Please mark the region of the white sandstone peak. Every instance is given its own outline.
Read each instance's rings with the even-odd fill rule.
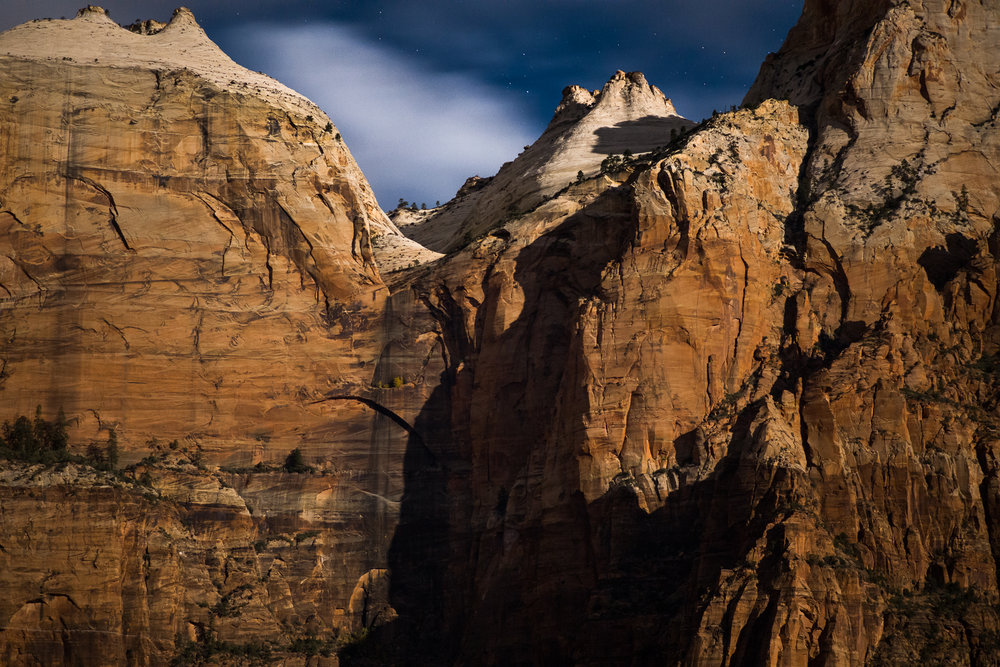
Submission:
[[[189,9],[182,7],[175,10],[169,24],[153,20],[140,21],[125,29],[111,19],[105,9],[90,4],[79,11],[73,20],[55,19],[31,21],[0,33],[0,55],[91,66],[169,70],[186,69],[231,92],[260,97],[276,105],[294,109],[303,114],[327,121],[327,116],[314,104],[303,96],[264,74],[246,69],[231,60],[204,32]]]
[[[609,80],[602,89],[596,99],[597,106],[606,106],[618,108],[623,107],[627,108],[629,114],[643,113],[656,116],[676,116],[677,112],[670,101],[659,88],[650,85],[641,72],[634,72],[626,73],[619,70]]]
[[[109,16],[107,10],[102,7],[94,5],[87,5],[78,11],[75,18],[84,20],[111,21]]]
[[[446,250],[467,231],[480,232],[505,216],[531,208],[576,180],[581,173],[586,179],[599,173],[602,163],[609,155],[629,153],[640,154],[668,144],[674,137],[695,124],[677,114],[669,99],[657,88],[649,84],[641,72],[616,71],[601,90],[592,92],[578,85],[567,86],[562,92],[562,98],[547,128],[539,138],[513,161],[506,163],[488,184],[464,195],[461,191],[452,202],[420,222],[406,226],[404,232],[433,250]]]
[[[169,22],[164,29],[164,31],[180,31],[189,29],[194,30],[205,36],[206,41],[208,38],[195,18],[194,14],[187,8],[183,6],[176,8]]]

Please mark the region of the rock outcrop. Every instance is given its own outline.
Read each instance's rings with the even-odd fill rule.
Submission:
[[[141,481],[72,464],[62,469],[15,466],[1,466],[3,552],[0,654],[5,665],[40,664],[52,665],[197,664],[197,656],[225,655],[270,656],[269,662],[304,665],[311,640],[313,653],[332,653],[338,645],[330,636],[346,637],[376,619],[391,620],[393,611],[385,606],[384,569],[352,570],[352,555],[343,542],[371,540],[369,510],[350,490],[353,481],[348,474],[286,474],[282,472],[210,473],[175,455],[149,464]]]
[[[0,182],[2,318],[4,379],[0,388],[9,411],[30,414],[39,403],[51,415],[62,406],[84,438],[113,427],[125,443],[192,437],[221,461],[245,465],[277,456],[262,442],[299,433],[306,447],[347,437],[326,409],[311,403],[334,389],[346,394],[370,383],[379,343],[367,334],[380,316],[386,293],[369,241],[375,233],[395,233],[332,124],[316,106],[275,81],[235,65],[210,42],[186,10],[178,10],[170,24],[152,35],[139,35],[115,25],[101,9],[87,8],[73,21],[36,21],[4,33],[0,40],[3,67],[0,130],[5,166]]]
[[[563,98],[544,133],[512,162],[506,163],[490,181],[477,188],[462,188],[454,199],[428,216],[409,222],[405,235],[438,252],[456,249],[472,238],[482,235],[498,224],[528,212],[575,181],[579,172],[588,177],[599,171],[602,162],[611,155],[627,153],[643,153],[666,145],[694,124],[678,115],[670,100],[657,88],[649,84],[641,73],[618,71],[601,89],[590,92],[579,86],[570,86],[563,90]]]
[[[742,109],[710,120],[678,144],[629,170],[586,179],[444,260],[414,287],[435,313],[450,351],[447,397],[426,412],[450,419],[451,445],[431,464],[410,468],[396,543],[424,556],[391,565],[401,585],[393,600],[413,647],[446,662],[613,664],[910,664],[921,661],[990,665],[1000,657],[997,574],[998,320],[1000,214],[997,8],[985,3],[930,1],[918,3],[809,2],[783,50],[768,60]],[[445,546],[422,543],[415,535],[434,530]],[[421,577],[446,581],[439,589],[417,588]],[[434,503],[435,488],[448,490],[450,503]],[[444,598],[436,607],[421,602],[436,590]]]
[[[376,362],[382,350],[386,297],[376,244],[395,252],[416,246],[393,228],[329,118],[308,100],[266,76],[238,67],[210,41],[187,10],[179,9],[169,24],[120,28],[100,8],[88,7],[72,20],[30,22],[0,35],[0,397],[6,421],[40,407],[45,418],[66,412],[72,455],[84,455],[89,443],[117,436],[121,467],[147,460],[148,483],[170,497],[140,487],[115,488],[80,477],[39,476],[30,485],[1,481],[4,649],[4,664],[167,664],[181,648],[174,639],[288,642],[309,632],[323,638],[360,629],[369,613],[351,602],[362,577],[383,568],[394,524],[407,431],[377,409],[379,392],[394,382]],[[197,465],[179,479],[156,452],[171,440]],[[207,610],[238,589],[255,618],[211,615]],[[280,466],[295,448],[318,473],[284,473]],[[219,465],[232,472],[220,488]],[[417,395],[412,385],[391,391]]]

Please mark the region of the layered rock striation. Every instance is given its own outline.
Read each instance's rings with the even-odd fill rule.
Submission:
[[[186,10],[178,10],[169,24],[153,34],[136,34],[114,24],[101,9],[87,8],[73,21],[35,21],[2,34],[0,42],[3,67],[0,130],[5,166],[0,182],[2,319],[4,376],[0,388],[10,412],[29,414],[40,404],[49,416],[63,407],[81,438],[114,428],[123,443],[140,445],[149,439],[194,438],[219,460],[245,465],[276,457],[267,441],[298,439],[307,447],[349,436],[315,400],[336,389],[345,395],[370,384],[379,343],[373,336],[386,294],[369,240],[376,235],[397,235],[329,119],[309,101],[267,77],[238,67],[211,43]]]
[[[235,64],[210,41],[187,10],[179,9],[168,24],[119,28],[101,8],[87,7],[73,20],[31,22],[0,35],[0,369],[1,421],[36,412],[51,420],[62,409],[69,423],[70,456],[80,456],[115,435],[128,484],[115,486],[101,476],[40,474],[23,484],[15,473],[2,483],[3,649],[5,664],[168,664],[186,643],[273,641],[278,649],[309,633],[322,639],[359,629],[374,611],[358,607],[358,581],[384,567],[398,499],[407,431],[374,407],[394,378],[376,364],[384,342],[386,290],[373,237],[392,252],[417,246],[400,236],[383,212],[332,122],[317,106],[279,83]],[[285,472],[282,463],[296,448],[315,472]],[[210,608],[235,595],[250,612],[212,614]],[[172,441],[184,460],[166,460],[157,453]],[[418,394],[412,386],[396,389],[396,394]]]
[[[43,55],[5,55],[4,99],[58,94],[69,114],[0,115],[0,134],[19,174],[0,189],[8,223],[3,386],[20,411],[63,405],[81,435],[117,427],[130,460],[149,455],[123,474],[10,465],[2,474],[0,557],[7,561],[4,645],[9,663],[95,655],[97,635],[114,638],[115,660],[157,665],[214,647],[264,641],[277,659],[294,665],[293,638],[328,637],[339,627],[344,664],[993,664],[1000,655],[998,393],[1000,214],[997,8],[963,0],[808,2],[785,45],[765,63],[742,108],[690,127],[640,75],[616,74],[599,94],[570,87],[543,138],[491,179],[471,180],[446,208],[414,217],[402,230],[431,247],[385,272],[364,243],[376,234],[410,250],[381,216],[343,146],[271,94],[249,95],[194,73],[45,60]],[[168,35],[169,25],[126,33],[91,11],[72,23],[139,40]],[[64,531],[56,506],[70,507],[109,538]],[[128,75],[128,91],[174,86],[136,112],[114,77]],[[281,471],[279,455],[299,445],[317,472]],[[141,333],[138,313],[154,299],[167,323]],[[192,134],[202,109],[222,96],[228,113]],[[628,147],[637,156],[601,170],[603,158]],[[166,391],[145,401],[152,366]],[[90,326],[107,311],[118,332]],[[140,444],[152,432],[179,445]],[[284,108],[274,135],[264,119]],[[216,401],[208,419],[196,397]]]

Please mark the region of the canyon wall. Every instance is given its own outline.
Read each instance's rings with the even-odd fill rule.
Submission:
[[[594,664],[774,665],[993,664],[1000,660],[998,362],[1000,226],[1000,16],[995,6],[969,0],[808,2],[784,46],[765,62],[742,107],[690,127],[638,73],[617,73],[598,95],[570,87],[547,133],[489,182],[473,182],[439,211],[401,228],[445,257],[408,242],[383,215],[327,116],[278,83],[235,69],[182,11],[171,24],[126,32],[92,8],[73,21],[32,23],[0,36],[0,136],[8,165],[0,186],[3,256],[3,394],[11,414],[65,410],[75,448],[114,431],[122,446],[122,470],[7,463],[0,473],[0,560],[4,565],[4,656],[13,664],[163,664],[179,660],[249,660],[266,650],[272,663],[299,664],[338,649],[343,664]],[[180,65],[131,57],[129,66],[89,52],[58,56],[32,52],[27,31],[82,31],[106,40],[103,52],[146,53],[143,40],[195,40],[205,59]],[[635,108],[669,121],[638,137],[633,158],[605,164],[591,138],[631,120]],[[281,462],[296,447],[314,471]]]
[[[376,616],[361,581],[381,577],[394,524],[407,431],[372,407],[395,379],[380,366],[388,294],[370,241],[394,251],[411,246],[386,218],[334,125],[317,106],[272,79],[237,66],[210,41],[187,10],[178,10],[168,25],[145,23],[132,32],[116,25],[100,8],[87,7],[73,20],[31,22],[0,35],[0,300],[0,396],[6,420],[40,411],[50,421],[65,412],[73,457],[116,438],[121,458],[116,474],[12,466],[4,471],[0,560],[4,573],[3,654],[5,664],[167,664],[185,641],[249,642],[351,633]],[[296,448],[312,470],[284,471],[285,458]],[[390,390],[422,403],[413,384]]]
[[[437,316],[450,355],[444,395],[426,413],[450,416],[452,438],[437,460],[411,463],[393,552],[394,598],[408,648],[451,664],[526,664],[911,664],[921,661],[993,665],[1000,655],[997,612],[997,341],[1000,241],[998,14],[987,2],[809,3],[783,49],[768,59],[741,110],[719,115],[622,172],[598,174],[494,229],[439,264],[413,288]],[[438,544],[416,538],[434,530]],[[411,583],[443,581],[436,590]]]

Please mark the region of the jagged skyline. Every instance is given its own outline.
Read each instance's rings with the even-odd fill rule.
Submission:
[[[184,1],[210,36],[241,65],[269,74],[314,100],[333,117],[384,206],[390,209],[400,197],[430,205],[450,198],[468,175],[489,176],[541,133],[558,103],[563,86],[575,84],[598,89],[617,69],[642,71],[672,99],[682,115],[695,120],[740,101],[766,52],[776,50],[801,11],[801,0],[732,2],[671,7],[644,1],[631,3],[627,10],[612,3],[575,0],[541,3],[521,1],[485,6],[449,1],[415,4],[398,1],[370,3],[348,1],[325,4],[264,0],[236,5],[215,0]],[[0,8],[0,31],[38,17],[71,17],[84,4],[79,0],[10,1]],[[181,0],[103,0],[113,19],[124,25],[141,18],[167,19]]]
[[[987,665],[1000,663],[1000,5],[969,0],[809,0],[778,54],[766,59],[742,106],[689,129],[659,87],[677,97],[662,77],[619,71],[598,94],[570,85],[543,136],[490,179],[473,179],[440,211],[398,211],[389,221],[348,148],[365,144],[308,99],[228,58],[186,9],[130,32],[93,6],[74,19],[30,22],[0,35],[0,600],[0,664],[165,666],[169,664],[514,665]],[[323,38],[289,28],[282,54],[292,69],[320,74],[339,55]],[[359,106],[373,125],[406,115],[394,88],[385,110],[328,84],[330,99]],[[347,74],[380,76],[388,50],[340,53]],[[457,105],[417,78],[397,84],[435,110]],[[250,43],[261,53],[275,52],[262,21]],[[468,70],[452,87],[488,86]],[[423,62],[395,73],[438,72]]]

